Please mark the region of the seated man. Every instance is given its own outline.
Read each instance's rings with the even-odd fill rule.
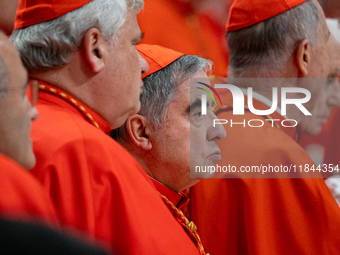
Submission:
[[[55,223],[55,214],[52,202],[40,183],[26,171],[34,167],[36,159],[32,147],[32,142],[30,138],[31,122],[39,116],[35,107],[38,93],[38,83],[27,83],[27,72],[23,66],[18,52],[6,36],[0,31],[0,166],[0,248],[1,254],[84,254],[91,254],[106,255],[105,251],[79,239],[71,238],[67,233],[57,231],[45,225]]]
[[[0,113],[0,162],[1,167],[0,172],[0,215],[18,218],[26,217],[43,219],[48,221],[55,220],[55,212],[51,201],[38,181],[25,171],[35,166],[35,158],[32,147],[32,141],[30,138],[31,122],[39,116],[35,106],[38,91],[37,84],[27,84],[27,72],[23,66],[19,54],[6,35],[0,32]]]
[[[220,158],[220,151],[216,142],[226,137],[225,129],[219,125],[212,127],[212,119],[217,118],[212,111],[212,98],[208,102],[208,110],[205,116],[201,114],[200,90],[196,89],[197,93],[190,97],[190,82],[203,78],[207,79],[207,72],[211,70],[211,62],[193,55],[186,56],[180,53],[155,45],[138,45],[137,48],[142,56],[146,59],[149,65],[149,71],[143,75],[144,88],[141,97],[141,108],[140,112],[129,117],[124,126],[111,132],[111,136],[126,148],[138,161],[152,180],[163,200],[203,253],[203,248],[196,231],[196,226],[186,218],[180,210],[189,200],[181,191],[190,187],[199,182],[201,178],[209,178],[209,173],[194,174],[189,172],[196,165],[214,166]],[[195,87],[202,87],[200,83],[194,82]]]
[[[228,133],[228,140],[221,145],[222,166],[232,166],[236,171],[225,174],[226,179],[205,180],[191,189],[191,216],[201,231],[204,245],[214,254],[256,255],[271,254],[279,255],[288,254],[339,254],[340,246],[339,232],[340,220],[340,211],[321,175],[306,152],[297,144],[298,130],[288,122],[302,124],[307,115],[293,105],[288,105],[285,113],[281,104],[284,100],[277,97],[277,106],[273,112],[260,115],[252,112],[248,102],[243,105],[244,114],[234,114],[235,107],[222,108],[217,115],[220,119],[230,120],[226,126]],[[275,99],[272,92],[276,88],[282,91],[292,88],[296,91],[309,91],[311,97],[303,105],[310,113],[328,90],[326,80],[330,67],[328,49],[333,39],[330,34],[321,7],[315,0],[281,1],[272,0],[258,1],[253,7],[243,0],[234,0],[226,27],[230,58],[230,65],[228,71],[228,83],[238,86],[243,89],[254,88],[253,98],[249,93],[241,97],[245,102],[252,97],[252,105],[254,109],[267,110],[272,106]],[[253,128],[254,122],[248,125],[251,121],[259,119],[265,125]],[[301,98],[301,94],[295,95],[291,93],[290,98]],[[337,94],[336,85],[328,88]],[[248,123],[231,125],[231,120],[235,123]],[[230,106],[232,97],[229,92]]]

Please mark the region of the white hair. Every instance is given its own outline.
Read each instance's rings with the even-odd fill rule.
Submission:
[[[70,60],[72,53],[76,51],[79,47],[83,37],[88,30],[92,28],[98,28],[106,39],[111,42],[115,41],[114,35],[125,22],[128,8],[132,8],[139,11],[143,8],[144,0],[92,0],[92,1],[73,11],[52,20],[20,29],[14,30],[10,38],[19,51],[23,62],[25,66],[28,70],[45,68],[46,69],[67,64]]]

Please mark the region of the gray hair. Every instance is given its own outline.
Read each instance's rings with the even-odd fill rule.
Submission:
[[[144,84],[143,88],[143,92],[141,96],[141,109],[138,114],[145,116],[149,124],[155,128],[160,128],[166,118],[167,114],[166,107],[177,97],[179,86],[190,79],[194,75],[202,71],[209,75],[212,70],[212,62],[209,60],[201,58],[195,55],[184,55],[164,68],[148,76],[143,79]],[[126,127],[125,124],[123,126],[115,130],[111,131],[111,137],[118,141],[124,140],[126,135]]]
[[[308,1],[278,15],[252,26],[235,31],[231,31],[227,33],[227,39],[229,50],[229,66],[230,76],[236,77],[240,77],[244,76],[246,72],[255,73],[264,77],[268,77],[275,76],[278,71],[282,69],[298,46],[304,39],[308,39],[313,46],[318,39],[317,35],[321,28],[319,21],[318,9],[312,1]]]
[[[125,22],[127,13],[127,8],[132,8],[139,11],[143,8],[144,0],[94,0],[73,11],[52,20],[20,29],[14,30],[10,38],[19,51],[23,62],[25,66],[28,70],[45,68],[45,69],[64,65],[69,63],[72,53],[76,51],[79,47],[83,37],[90,28],[98,28],[106,39],[113,44],[115,40],[114,35]]]

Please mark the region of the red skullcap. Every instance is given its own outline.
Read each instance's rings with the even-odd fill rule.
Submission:
[[[142,75],[142,80],[143,79],[147,76],[160,70],[167,66],[185,54],[157,45],[142,44],[138,44],[140,45],[137,45],[137,49],[141,55],[147,62],[149,65],[149,71],[146,73]]]
[[[234,0],[230,8],[228,21],[226,25],[226,31],[232,31],[241,29],[258,23],[275,16],[288,10],[307,1],[308,0]]]
[[[93,0],[19,0],[18,7],[16,14],[15,20],[14,29],[18,29],[29,26],[41,23],[61,16],[67,13],[79,8]]]

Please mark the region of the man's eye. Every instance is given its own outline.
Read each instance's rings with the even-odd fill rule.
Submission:
[[[196,113],[192,116],[197,117],[201,117],[202,115],[201,111],[200,111]]]
[[[337,76],[330,76],[327,78],[326,85],[331,85],[335,84],[339,82],[339,78],[338,80]]]

